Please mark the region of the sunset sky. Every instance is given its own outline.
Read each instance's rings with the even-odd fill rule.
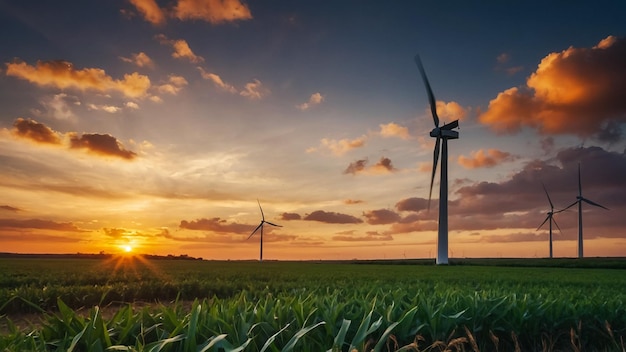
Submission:
[[[548,257],[548,226],[537,231],[549,208],[542,181],[558,210],[577,200],[577,165],[581,164],[583,195],[611,210],[584,205],[585,256],[626,256],[626,6],[624,1],[555,1],[482,2],[454,1],[331,1],[195,0],[31,1],[7,0],[0,2],[0,252],[39,253],[119,253],[131,248],[135,253],[187,255],[209,259],[258,259],[258,237],[245,240],[261,219],[257,199],[261,202],[267,220],[284,227],[265,227],[264,259],[434,258],[436,251],[438,181],[435,185],[430,212],[427,208],[434,142],[426,92],[413,58],[419,53],[431,83],[442,123],[460,119],[460,139],[449,141],[449,248],[451,257]],[[576,257],[577,212],[574,208],[554,216],[563,233],[555,229],[554,256]]]

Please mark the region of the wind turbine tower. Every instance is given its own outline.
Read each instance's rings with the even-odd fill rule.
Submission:
[[[439,119],[436,109],[436,101],[421,61],[419,55],[415,55],[415,60],[425,85],[428,96],[431,111],[435,127],[430,133],[431,137],[436,138],[430,187],[429,200],[429,208],[432,195],[433,185],[440,152],[441,150],[440,197],[439,195],[439,214],[436,264],[448,264],[448,152],[447,141],[450,139],[459,139],[459,132],[452,130],[459,127],[458,119],[439,127]]]
[[[266,224],[277,227],[281,227],[283,226],[279,225],[266,221],[264,217],[264,214],[259,201],[257,199],[262,217],[262,219],[260,223],[255,229],[249,236],[246,240],[250,239],[260,228],[260,255],[259,262],[263,262],[263,228],[264,224]]]
[[[554,207],[546,188],[542,183],[543,188],[545,193],[547,197],[551,208],[547,215],[545,219],[537,229],[538,230],[549,220],[549,257],[553,259],[553,239],[552,224],[554,224],[559,230],[561,232],[560,228],[553,217],[554,214],[563,211],[563,210],[558,211],[554,213]]]
[[[576,201],[561,211],[566,210],[575,205],[578,204],[578,223],[579,227],[578,246],[578,258],[584,258],[583,251],[583,235],[582,212],[582,203],[585,202],[591,205],[603,208],[609,211],[609,209],[597,203],[583,197],[582,194],[581,178],[580,163],[578,165],[578,188],[579,192]]]

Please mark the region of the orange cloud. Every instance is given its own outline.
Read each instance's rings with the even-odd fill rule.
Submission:
[[[340,156],[346,153],[351,150],[362,147],[364,146],[367,138],[365,135],[352,140],[346,139],[339,140],[335,140],[324,138],[321,141],[321,148],[309,148],[307,151],[312,152],[316,151],[322,148],[330,150],[335,156]]]
[[[21,229],[25,228],[32,229],[45,229],[58,231],[71,232],[82,232],[84,231],[77,227],[71,222],[65,223],[61,223],[48,220],[34,219],[21,220],[13,219],[0,219],[0,229]]]
[[[343,201],[344,204],[349,205],[360,204],[365,202],[362,200],[347,199]]]
[[[134,64],[139,67],[145,67],[152,68],[154,67],[154,63],[150,57],[146,54],[142,52],[138,53],[132,54],[131,58],[121,57],[120,58],[122,61]]]
[[[201,230],[222,233],[245,234],[249,233],[255,229],[255,225],[250,225],[235,223],[228,223],[227,220],[216,217],[209,219],[203,218],[191,221],[182,220],[179,226],[183,229],[196,230]]]
[[[392,122],[387,124],[379,124],[380,130],[380,135],[384,137],[395,137],[403,139],[409,139],[410,137],[407,127],[402,126]]]
[[[122,144],[114,137],[108,134],[84,134],[80,137],[74,133],[69,133],[70,139],[70,147],[77,149],[85,149],[93,153],[104,156],[112,156],[119,157],[130,160],[134,159],[138,155],[131,151],[124,149]]]
[[[471,157],[466,157],[462,155],[458,157],[458,163],[464,167],[470,169],[485,167],[493,167],[504,162],[510,161],[516,159],[517,157],[507,152],[505,152],[495,149],[491,149],[485,150],[481,149],[481,150],[471,152]]]
[[[460,120],[464,119],[467,114],[467,110],[455,102],[449,102],[447,103],[443,101],[437,101],[436,103],[437,113],[441,120],[446,120],[451,121],[456,120]],[[428,114],[430,114],[430,108],[428,108]]]
[[[572,134],[584,137],[600,134],[608,128],[615,129],[615,122],[626,122],[626,99],[623,99],[623,93],[626,89],[626,39],[609,36],[591,48],[576,48],[572,47],[560,52],[551,53],[542,60],[534,73],[527,79],[526,86],[518,88],[511,88],[499,93],[495,99],[491,100],[487,110],[479,116],[479,121],[500,133],[516,133],[526,126],[535,129],[542,134]]]
[[[167,83],[161,85],[157,87],[158,91],[162,93],[166,93],[174,95],[177,95],[182,88],[188,84],[188,81],[184,77],[175,75],[170,75]]]
[[[159,34],[153,37],[162,44],[171,46],[174,50],[172,57],[179,59],[184,59],[188,60],[193,63],[199,63],[204,61],[204,58],[195,54],[189,46],[187,42],[183,39],[179,39],[173,40],[168,38],[163,34]]]
[[[245,20],[252,19],[251,13],[247,5],[237,0],[178,0],[178,4],[174,7],[174,16],[181,20],[203,20],[215,24],[240,20]]]
[[[45,125],[30,119],[17,118],[14,123],[14,127],[12,133],[17,136],[31,140],[40,143],[61,145],[61,139],[58,133]]]
[[[380,174],[384,174],[396,171],[392,164],[392,162],[389,158],[381,157],[381,159],[374,165],[367,167],[368,159],[364,159],[358,160],[349,164],[349,165],[343,173],[346,174],[351,174],[355,175],[359,173]]]
[[[394,239],[390,234],[381,234],[375,231],[369,231],[363,236],[354,236],[352,233],[354,232],[343,232],[337,235],[332,237],[332,240],[337,241],[351,242],[370,241],[389,241]]]
[[[155,0],[129,0],[132,5],[134,5],[144,18],[146,20],[151,23],[155,25],[161,25],[165,23],[166,19],[164,11],[159,7]]]
[[[94,68],[85,68],[77,71],[70,62],[64,61],[38,61],[35,67],[23,62],[16,62],[7,64],[6,74],[23,79],[40,86],[52,86],[60,89],[75,88],[83,91],[90,89],[102,92],[109,91],[117,91],[129,97],[135,98],[144,96],[150,87],[150,81],[148,77],[135,72],[131,74],[125,74],[123,80],[116,80],[106,74],[105,70]]]

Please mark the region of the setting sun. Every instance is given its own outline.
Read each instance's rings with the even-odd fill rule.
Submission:
[[[132,252],[133,248],[129,245],[126,245],[122,247],[124,251],[124,252],[128,253]]]

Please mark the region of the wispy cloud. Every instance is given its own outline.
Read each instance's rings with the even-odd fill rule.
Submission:
[[[310,108],[320,104],[325,100],[324,96],[320,93],[318,92],[311,95],[308,101],[298,105],[296,107],[300,110],[304,111],[309,109]]]
[[[377,163],[373,165],[368,167],[368,159],[361,159],[350,163],[343,173],[346,174],[350,174],[354,175],[362,173],[377,174],[383,174],[390,173],[396,171],[396,170],[392,164],[392,160],[386,157],[382,157]]]
[[[202,79],[208,80],[214,83],[214,85],[224,91],[235,94],[239,91],[232,85],[223,81],[221,77],[219,75],[209,72],[208,72],[203,68],[198,66],[198,70],[200,71]]]
[[[363,235],[355,235],[351,233],[343,233],[333,236],[332,239],[333,241],[356,242],[384,241],[389,241],[393,240],[393,236],[389,234],[382,234],[378,232],[374,231],[370,231]]]
[[[170,75],[167,82],[156,87],[160,93],[165,93],[173,95],[177,95],[179,91],[183,89],[184,86],[188,85],[188,81],[184,77],[176,75]]]
[[[246,84],[243,90],[240,91],[240,95],[244,96],[251,99],[256,100],[260,99],[268,95],[271,92],[263,86],[262,82],[255,78],[253,81]]]
[[[138,10],[145,20],[155,25],[163,25],[166,21],[166,15],[164,11],[160,8],[155,0],[128,0]]]
[[[183,220],[181,221],[179,226],[181,229],[196,230],[209,231],[217,233],[247,234],[248,234],[257,227],[253,225],[242,224],[231,222],[230,224],[227,220],[216,217],[209,219],[203,218],[191,221]]]
[[[17,220],[19,219],[0,219],[0,229],[44,229],[57,231],[74,232],[82,232],[85,230],[82,230],[70,222],[66,222],[62,223],[49,220],[35,219]]]
[[[331,151],[333,155],[339,156],[343,155],[351,150],[363,147],[365,144],[368,136],[364,135],[354,139],[346,139],[336,140],[332,139],[324,138],[320,141],[320,146],[307,149],[307,152],[313,152],[321,150],[327,150]]]
[[[61,89],[65,89],[72,88],[82,90],[93,90],[101,92],[116,91],[132,98],[136,98],[144,96],[150,87],[150,79],[146,76],[136,72],[129,74],[125,74],[123,79],[114,79],[106,73],[103,69],[93,68],[75,69],[72,64],[66,61],[39,61],[34,67],[24,62],[18,62],[8,63],[6,73],[7,75],[26,80],[39,86],[52,86]]]
[[[169,16],[181,20],[201,20],[206,21],[212,24],[219,24],[243,20],[247,20],[252,19],[252,15],[247,5],[237,0],[175,0],[172,8],[162,8],[157,4],[156,0],[129,0],[145,20],[155,25],[162,25],[166,23]]]
[[[407,127],[402,126],[393,122],[386,124],[379,124],[380,132],[379,132],[382,137],[388,138],[393,137],[402,139],[406,140],[410,138],[410,135]]]

